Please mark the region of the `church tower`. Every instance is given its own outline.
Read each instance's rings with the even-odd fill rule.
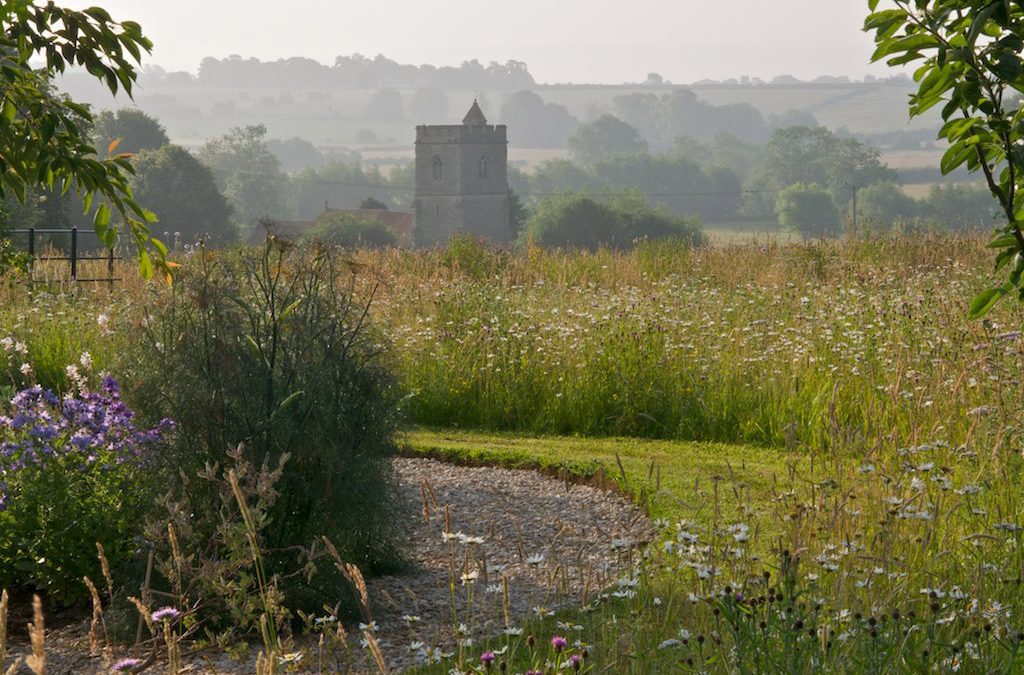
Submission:
[[[414,204],[414,240],[417,246],[431,246],[445,243],[455,234],[464,232],[480,236],[497,243],[509,242],[511,235],[509,221],[509,193],[507,179],[507,134],[505,125],[489,125],[478,104],[475,100],[461,125],[418,125],[415,152],[416,186]]]

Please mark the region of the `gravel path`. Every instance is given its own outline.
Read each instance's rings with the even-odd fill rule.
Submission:
[[[510,624],[513,628],[536,608],[549,611],[583,601],[583,593],[592,595],[629,569],[629,557],[650,538],[650,525],[642,511],[620,495],[586,486],[567,484],[532,471],[460,467],[425,459],[400,459],[395,465],[402,484],[419,492],[421,517],[412,522],[407,534],[418,569],[406,576],[378,578],[368,582],[382,648],[395,665],[410,664],[409,644],[419,641],[428,646],[451,645],[456,638],[452,629],[462,623],[472,626],[474,637],[505,631],[504,585],[508,588]],[[454,575],[456,619],[452,620],[452,578]],[[403,615],[417,616],[422,620],[408,624],[401,620]]]
[[[652,535],[651,525],[642,511],[619,494],[581,485],[568,484],[533,471],[462,467],[422,458],[396,458],[395,470],[414,517],[406,520],[403,533],[413,565],[405,574],[367,580],[376,638],[391,668],[400,669],[423,661],[432,649],[451,651],[458,640],[475,639],[516,628],[529,615],[580,604],[627,571],[638,550]],[[88,656],[87,626],[65,628],[48,635],[48,673],[106,673],[97,660]],[[194,661],[191,672],[252,672],[251,664],[234,664],[224,656]],[[25,652],[22,631],[12,628],[15,656]],[[357,631],[349,631],[349,642],[359,642]],[[456,630],[461,623],[467,627],[461,635]]]

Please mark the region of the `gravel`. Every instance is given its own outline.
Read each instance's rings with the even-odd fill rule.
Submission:
[[[578,606],[631,569],[639,550],[654,534],[644,513],[622,495],[588,486],[564,482],[533,471],[459,466],[423,458],[398,458],[393,463],[411,514],[401,525],[410,565],[402,574],[367,580],[376,639],[391,669],[401,669],[424,661],[429,650],[453,651],[458,640],[475,640],[519,627],[526,617],[570,606]],[[88,627],[82,623],[47,634],[48,673],[106,673],[99,659],[88,656]],[[192,659],[191,672],[252,672],[252,664],[238,664],[221,655]],[[358,649],[359,631],[351,626],[348,639]],[[21,641],[12,648],[15,656],[24,654],[28,646]],[[12,629],[12,639],[23,640],[23,630]]]

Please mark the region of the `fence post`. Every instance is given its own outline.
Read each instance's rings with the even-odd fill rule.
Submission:
[[[108,250],[108,258],[107,262],[108,274],[108,279],[109,287],[112,291],[114,287],[114,249],[112,245]]]
[[[72,227],[71,234],[71,252],[70,256],[71,274],[72,281],[77,281],[77,260],[78,246],[77,227]]]
[[[28,268],[30,289],[34,284],[35,249],[35,227],[30,227],[28,231],[28,247],[29,257]]]

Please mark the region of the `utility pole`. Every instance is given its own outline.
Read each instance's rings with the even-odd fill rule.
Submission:
[[[855,233],[857,229],[857,196],[859,187],[856,183],[851,185],[852,191],[852,228]]]

